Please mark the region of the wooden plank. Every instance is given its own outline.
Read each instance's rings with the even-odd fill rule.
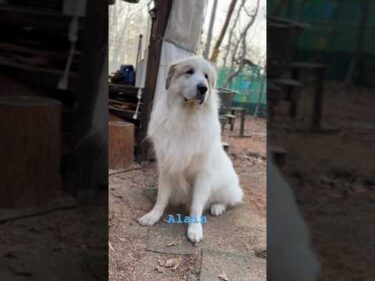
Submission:
[[[8,57],[0,56],[0,65],[21,69],[39,73],[43,73],[54,74],[61,76],[63,75],[64,71],[60,69],[59,69],[44,67],[33,66],[28,64],[23,63],[14,61],[15,60]],[[77,74],[76,73],[72,73],[69,75],[73,76],[77,76]]]
[[[0,26],[12,26],[16,25],[25,26],[35,26],[49,28],[53,28],[66,29],[71,19],[72,18],[61,13],[50,11],[42,11],[35,9],[31,9],[6,5],[0,5]]]
[[[51,57],[61,58],[65,60],[67,59],[67,57],[68,51],[64,52],[60,52],[51,50],[47,50],[31,48],[31,47],[22,46],[18,44],[4,42],[0,42],[0,50],[1,50],[5,52],[12,52],[38,56]],[[80,51],[76,51],[75,50],[74,55],[76,57],[80,55]]]

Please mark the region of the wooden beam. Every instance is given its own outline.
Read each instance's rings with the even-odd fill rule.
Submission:
[[[40,28],[44,27],[45,28],[66,29],[71,19],[69,16],[65,15],[60,12],[48,11],[41,11],[37,9],[32,9],[20,7],[8,6],[0,6],[0,27],[8,26],[12,26],[14,28],[15,25],[28,26],[37,26]]]
[[[156,18],[152,24],[148,54],[148,55],[144,94],[144,102],[143,111],[141,117],[140,129],[138,137],[138,141],[140,149],[139,153],[136,157],[136,160],[141,161],[145,161],[150,160],[151,154],[150,147],[150,143],[145,139],[147,134],[147,129],[152,109],[157,80],[163,40],[164,35],[167,25],[172,5],[172,0],[161,1],[156,1]]]
[[[107,132],[97,131],[92,131],[92,126],[96,102],[99,95],[108,95],[108,91],[106,88],[105,93],[101,92],[102,75],[103,69],[107,68],[106,62],[108,41],[108,16],[106,12],[107,7],[107,2],[93,1],[87,1],[87,14],[83,21],[83,31],[80,38],[81,42],[81,59],[79,73],[79,84],[75,90],[76,109],[74,119],[75,124],[70,124],[74,127],[74,135],[71,146],[74,148],[67,161],[66,170],[67,177],[66,184],[67,189],[73,193],[79,193],[80,190],[87,189],[94,189],[98,183],[100,173],[107,170],[107,149],[105,141],[107,140]],[[105,116],[100,120],[103,124],[95,124],[99,128],[107,128],[107,121]],[[105,107],[104,112],[107,110],[108,102],[99,105]]]

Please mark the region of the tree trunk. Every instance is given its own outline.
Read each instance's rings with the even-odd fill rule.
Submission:
[[[232,41],[234,30],[237,24],[238,20],[240,16],[240,13],[246,1],[247,0],[242,0],[242,1],[238,9],[232,26],[229,32],[228,41],[226,48],[226,52],[224,58],[224,67],[226,67],[228,57],[230,52]]]
[[[214,22],[215,22],[215,18],[217,5],[218,0],[214,0],[211,16],[208,33],[207,38],[207,40],[205,48],[203,55],[206,60],[208,58],[211,44],[212,35]]]
[[[258,117],[259,108],[261,101],[263,93],[264,88],[264,84],[266,75],[266,71],[264,74],[264,76],[262,76],[262,80],[261,82],[260,89],[257,102],[256,108],[255,108],[253,116],[256,117]]]
[[[366,23],[367,23],[369,12],[370,0],[366,0],[362,3],[358,29],[357,38],[356,44],[354,48],[352,58],[350,62],[346,78],[346,84],[351,84],[353,79],[354,74],[359,60],[360,60],[361,53],[363,46]]]
[[[0,98],[0,163],[2,163],[0,170],[0,207],[8,208],[27,207],[42,207],[54,199],[61,185],[60,170],[60,157],[61,135],[60,131],[61,109],[61,104],[54,100],[36,97],[10,97],[4,96]]]
[[[225,35],[227,29],[237,1],[238,0],[232,0],[229,7],[224,24],[218,39],[217,40],[213,49],[212,55],[211,55],[210,59],[211,61],[216,63],[220,52],[220,47]]]

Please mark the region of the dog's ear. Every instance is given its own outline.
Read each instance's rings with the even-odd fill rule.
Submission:
[[[166,89],[168,89],[170,85],[172,79],[175,73],[176,68],[176,64],[172,64],[174,65],[170,65],[168,71],[168,73],[166,81]]]

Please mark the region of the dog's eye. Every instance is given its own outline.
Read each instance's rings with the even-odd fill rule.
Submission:
[[[207,80],[208,80],[208,75],[206,74],[204,75]]]
[[[186,75],[187,74],[191,75],[194,74],[194,69],[188,69],[190,70],[186,71]]]

